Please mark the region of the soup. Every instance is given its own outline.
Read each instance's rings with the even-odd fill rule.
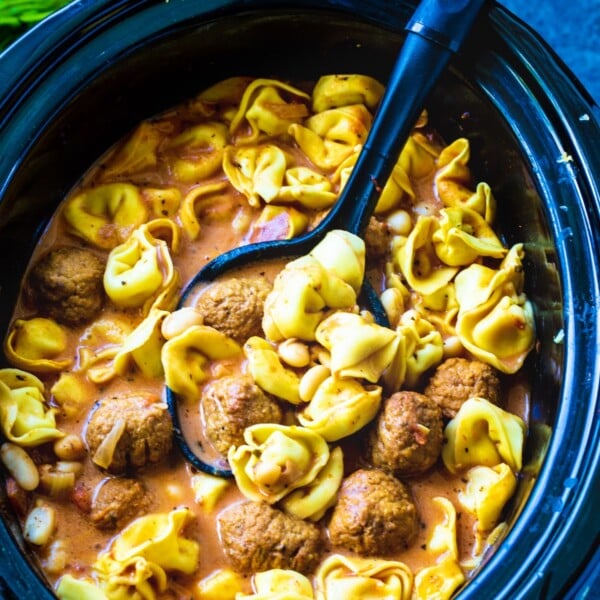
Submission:
[[[383,89],[377,81],[359,74],[322,76],[315,85],[239,77],[219,82],[183,105],[147,121],[97,162],[65,199],[36,247],[4,347],[10,368],[0,370],[2,429],[7,440],[2,447],[8,494],[23,523],[24,535],[60,598],[297,598],[448,597],[465,581],[502,528],[502,509],[514,492],[521,465],[528,410],[527,379],[520,370],[535,341],[532,307],[523,292],[523,246],[505,247],[494,228],[495,204],[492,190],[470,172],[468,140],[444,141],[430,128],[424,111],[400,156],[363,238],[339,230],[330,233],[306,255],[293,260],[255,264],[197,289],[187,285],[206,263],[229,249],[261,240],[291,238],[313,229],[334,204],[361,150]],[[362,304],[360,293],[366,279],[379,293],[389,323],[378,323]],[[198,469],[187,462],[172,439],[179,426],[188,444],[217,469]],[[165,400],[175,402],[176,429]]]

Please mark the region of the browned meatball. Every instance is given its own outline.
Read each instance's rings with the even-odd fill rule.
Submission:
[[[282,411],[277,402],[268,396],[247,376],[227,376],[210,383],[204,388],[201,399],[202,413],[205,425],[207,437],[218,451],[226,455],[231,446],[237,446],[244,443],[243,434],[245,428],[258,423],[282,423]]]
[[[198,298],[196,307],[203,315],[205,325],[211,326],[239,342],[244,343],[250,336],[262,334],[262,321],[265,299],[272,287],[270,283],[261,277],[247,277],[243,278],[231,278],[216,282],[209,286]]]
[[[93,497],[90,517],[93,524],[100,529],[121,529],[130,521],[147,510],[150,503],[145,488],[141,482],[135,479],[115,477],[111,477],[102,481],[96,489]]]
[[[83,248],[73,247],[62,247],[48,252],[33,268],[28,279],[32,298],[39,310],[60,323],[71,325],[78,325],[89,321],[96,316],[102,307],[105,295],[103,286],[104,262],[92,252]]]
[[[320,529],[314,524],[286,514],[264,503],[254,502],[244,502],[232,506],[220,514],[218,518],[219,531],[224,550],[233,568],[243,574],[247,574],[272,569],[292,569],[304,574],[311,573],[320,560],[322,549]]]
[[[424,393],[434,400],[441,408],[444,417],[451,419],[455,417],[462,404],[471,397],[482,397],[495,404],[499,404],[501,400],[501,385],[497,372],[492,366],[476,360],[470,360],[463,358],[449,358],[439,365],[429,381]]]
[[[333,545],[366,556],[385,556],[407,547],[415,539],[418,529],[417,510],[407,487],[392,475],[379,470],[359,469],[344,480],[340,489],[337,503],[333,511],[329,525],[329,536]]]
[[[375,217],[371,217],[364,235],[366,250],[366,257],[369,262],[375,262],[384,258],[389,250],[391,238],[391,233],[388,226],[385,222],[381,221]]]
[[[409,391],[402,391],[394,394],[384,401],[382,409],[369,434],[368,459],[376,467],[391,471],[398,475],[416,474],[427,470],[436,462],[440,454],[443,440],[443,424],[441,410],[436,403],[425,395]]]
[[[113,473],[122,473],[129,467],[137,468],[162,461],[171,450],[173,430],[172,422],[166,404],[153,395],[140,393],[136,395],[105,398],[98,403],[89,418],[86,429],[86,439],[92,459],[95,463]],[[111,439],[114,443],[108,444]]]

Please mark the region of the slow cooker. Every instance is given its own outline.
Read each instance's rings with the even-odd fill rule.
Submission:
[[[549,47],[530,29],[493,2],[427,104],[431,120],[446,139],[465,135],[473,145],[473,171],[492,186],[498,201],[500,229],[507,243],[526,242],[529,297],[535,305],[538,342],[527,364],[532,380],[531,413],[523,476],[507,514],[509,531],[490,551],[475,576],[458,594],[457,598],[561,598],[591,596],[598,577],[600,422],[600,110]],[[416,3],[398,0],[106,0],[78,0],[32,30],[0,56],[0,254],[2,258],[0,293],[0,330],[4,338],[21,279],[35,243],[56,206],[89,165],[140,120],[160,112],[225,77],[242,74],[312,80],[322,73],[363,72],[385,81],[403,37],[402,30]],[[28,551],[1,486],[0,555],[0,594],[7,598],[54,598]]]

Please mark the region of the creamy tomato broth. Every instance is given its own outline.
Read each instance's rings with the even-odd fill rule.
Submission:
[[[312,229],[335,202],[368,132],[383,87],[368,76],[324,76],[314,86],[240,77],[218,83],[184,105],[144,123],[92,167],[58,209],[33,256],[4,346],[9,367],[0,371],[4,463],[8,493],[23,524],[26,539],[60,597],[202,598],[267,597],[302,589],[301,597],[362,597],[355,576],[383,597],[450,597],[478,563],[488,542],[502,529],[502,510],[514,491],[521,464],[528,401],[527,382],[519,370],[535,339],[531,307],[523,292],[522,247],[506,248],[492,229],[496,207],[492,190],[470,172],[468,140],[442,141],[422,114],[383,192],[364,240],[340,232],[300,260],[252,265],[193,293],[179,308],[181,290],[208,261],[231,248],[256,241],[291,237]],[[171,442],[170,418],[164,404],[166,384],[176,394],[183,435],[215,453],[219,443],[208,434],[205,395],[224,393],[211,385],[235,377],[280,416],[273,425],[253,416],[254,400],[244,396],[223,427],[255,419],[226,452],[235,477],[226,480],[194,471]],[[303,566],[269,538],[245,555],[218,522],[226,511],[247,502],[273,507],[293,529],[300,520],[320,536],[308,562]],[[347,492],[343,482],[358,471],[366,477],[374,470],[385,474],[385,504],[392,512],[351,518],[342,512],[366,505],[373,490]],[[378,289],[391,326],[381,327],[358,305],[359,288],[366,275]],[[206,290],[240,281],[240,316],[225,300],[203,305]],[[258,319],[259,329],[239,339],[228,328]],[[103,483],[118,480],[126,485],[100,501]],[[244,278],[269,284],[264,299]],[[245,315],[255,294],[259,308]],[[367,535],[383,540],[375,551]]]

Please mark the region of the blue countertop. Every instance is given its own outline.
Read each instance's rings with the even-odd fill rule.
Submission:
[[[531,27],[548,43],[584,86],[594,99],[596,104],[600,104],[600,0],[518,0],[498,0],[498,2]]]

